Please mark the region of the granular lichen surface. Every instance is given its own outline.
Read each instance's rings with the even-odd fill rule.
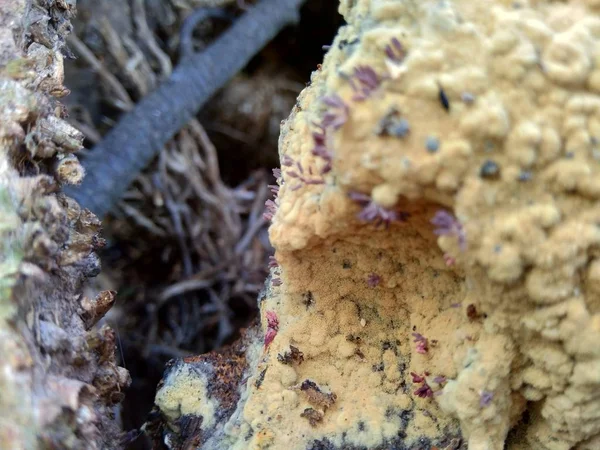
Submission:
[[[255,351],[247,385],[223,439],[233,448],[423,448],[457,448],[461,441],[472,450],[530,449],[559,450],[599,448],[600,431],[600,168],[600,1],[532,1],[342,0],[340,10],[347,20],[282,130],[280,149],[282,166],[268,216],[272,221],[269,235],[276,249],[271,281],[262,304],[264,332],[269,330],[266,312],[278,316],[277,333]],[[292,354],[291,345],[303,354],[301,361],[278,355]],[[307,380],[316,385],[307,396]]]

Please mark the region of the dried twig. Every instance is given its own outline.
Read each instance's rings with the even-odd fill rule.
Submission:
[[[83,42],[74,34],[70,34],[68,40],[69,46],[82,58],[88,63],[91,67],[107,84],[121,103],[129,110],[133,109],[134,103],[125,89],[116,77],[104,67],[104,65],[100,62]]]
[[[145,58],[144,54],[134,40],[127,35],[121,35],[115,30],[110,22],[106,17],[99,20],[99,30],[105,42],[107,54],[110,54],[122,72],[122,77],[128,81],[138,96],[143,96],[156,87],[156,77]]]
[[[172,66],[171,61],[167,54],[160,48],[148,26],[145,7],[144,0],[133,0],[132,9],[134,20],[137,30],[138,37],[145,43],[149,50],[158,61],[161,68],[161,78],[166,78],[172,73]]]
[[[209,18],[215,18],[228,20],[232,20],[234,18],[222,9],[218,8],[201,8],[194,11],[186,18],[181,27],[180,35],[179,54],[180,59],[186,58],[193,54],[194,51],[192,39],[193,32],[199,23]]]

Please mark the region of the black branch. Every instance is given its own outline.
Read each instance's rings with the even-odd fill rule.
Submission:
[[[192,119],[207,101],[248,63],[253,56],[257,53],[287,25],[298,22],[299,8],[305,0],[262,0],[238,19],[229,29],[204,51],[184,58],[168,79],[153,92],[141,100],[132,111],[126,114],[119,122],[90,153],[83,163],[87,174],[82,184],[76,187],[65,187],[65,193],[102,218],[116,205],[132,182],[169,140]]]

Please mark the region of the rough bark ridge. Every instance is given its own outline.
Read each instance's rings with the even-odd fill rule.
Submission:
[[[261,304],[264,341],[248,345],[248,365],[237,408],[228,419],[214,418],[220,399],[208,389],[213,377],[178,368],[186,377],[168,376],[156,397],[156,405],[172,431],[178,416],[176,405],[191,382],[198,394],[186,414],[201,419],[201,432],[210,436],[202,448],[263,449],[455,449],[461,445],[472,450],[592,450],[600,446],[600,149],[600,5],[599,1],[341,0],[340,9],[347,21],[283,127],[280,141],[281,171],[276,171],[275,199],[267,205],[271,240],[276,250],[269,287]]]
[[[99,260],[94,251],[104,243],[99,236],[100,223],[94,215],[60,193],[61,184],[80,182],[84,173],[74,153],[81,148],[82,135],[63,121],[66,111],[57,99],[69,93],[63,85],[63,64],[64,40],[70,29],[75,6],[75,0],[6,0],[0,6],[0,318],[0,418],[0,443],[6,449],[60,448],[73,449],[120,448],[120,432],[114,416],[114,407],[122,398],[122,391],[129,383],[128,372],[115,364],[115,336],[110,328],[91,329],[112,305],[114,292],[102,292],[94,299],[85,298],[81,292],[86,279],[100,273]]]

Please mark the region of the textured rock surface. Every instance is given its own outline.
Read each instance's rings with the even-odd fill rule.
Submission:
[[[341,448],[458,448],[462,444],[472,450],[504,448],[558,450],[597,448],[600,432],[600,108],[600,1],[342,0],[340,8],[347,21],[283,128],[280,143],[282,166],[277,199],[268,206],[273,222],[270,232],[277,259],[262,306],[265,341],[249,345],[247,383],[242,383],[237,411],[227,420],[209,417],[210,392],[204,388],[203,406],[194,413],[221,431],[204,448],[336,449]]]
[[[115,335],[108,327],[90,330],[113,304],[114,292],[103,292],[93,299],[85,298],[82,293],[85,280],[100,273],[99,260],[94,251],[104,243],[99,236],[100,222],[91,213],[60,193],[61,184],[80,182],[84,172],[73,153],[81,147],[82,135],[64,121],[65,110],[58,100],[69,92],[63,85],[63,46],[74,10],[74,1],[40,1],[8,0],[0,3],[0,356],[0,447],[10,449],[56,448],[73,449],[120,448],[121,434],[113,410],[123,396],[122,391],[129,383],[129,374],[115,363]]]

